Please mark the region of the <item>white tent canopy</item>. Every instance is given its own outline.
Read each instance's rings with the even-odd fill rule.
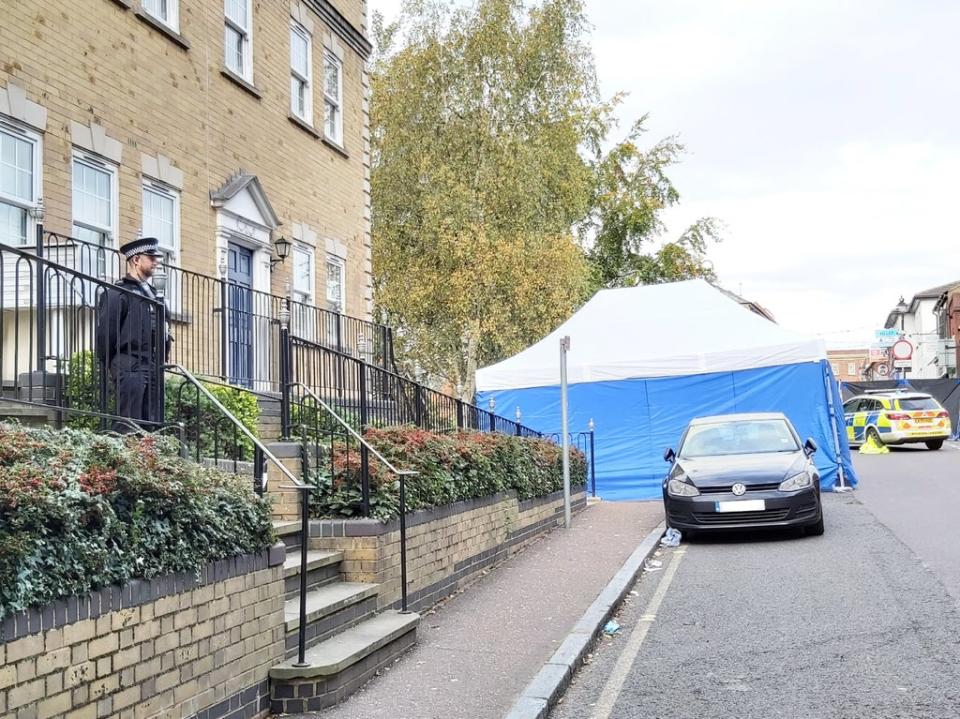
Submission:
[[[827,357],[823,340],[790,332],[745,308],[702,279],[674,283],[599,291],[594,297],[550,335],[512,357],[477,371],[477,390],[484,391],[549,386],[559,384],[559,337],[570,335],[572,347],[568,355],[568,379],[571,384],[637,378],[671,377],[822,361]]]

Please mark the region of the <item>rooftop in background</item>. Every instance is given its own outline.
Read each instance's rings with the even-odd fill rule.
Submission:
[[[942,295],[960,287],[960,280],[956,280],[951,282],[924,290],[914,294],[911,300],[908,304],[908,310],[906,314],[916,313],[920,301],[926,299],[939,299]],[[899,315],[895,309],[889,312],[886,320],[885,327],[890,328],[896,324]]]

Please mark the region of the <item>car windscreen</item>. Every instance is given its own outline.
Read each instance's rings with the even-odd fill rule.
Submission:
[[[795,438],[786,422],[780,418],[767,420],[742,420],[695,425],[689,428],[680,451],[680,457],[691,458],[740,454],[786,452],[793,452],[799,449]]]
[[[899,404],[899,409],[906,411],[921,410],[937,410],[941,409],[940,405],[931,397],[914,397],[912,398],[902,398],[898,400]]]

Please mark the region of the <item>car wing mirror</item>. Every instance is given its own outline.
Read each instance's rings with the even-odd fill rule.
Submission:
[[[664,453],[663,457],[666,462],[673,462],[676,456],[674,451],[672,448],[668,448]]]
[[[816,443],[812,438],[808,438],[804,445],[804,451],[807,456],[810,457],[817,451],[818,447]]]

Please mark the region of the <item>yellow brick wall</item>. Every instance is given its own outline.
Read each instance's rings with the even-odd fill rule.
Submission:
[[[269,668],[284,659],[283,573],[281,565],[209,584],[134,607],[113,611],[94,619],[86,619],[0,645],[0,716],[121,718],[187,717],[266,680]]]
[[[430,587],[454,575],[458,563],[473,559],[485,552],[504,552],[500,559],[517,552],[529,541],[550,527],[549,520],[557,518],[557,512],[564,506],[561,495],[534,501],[531,507],[521,511],[519,502],[514,497],[505,497],[498,501],[410,527],[407,531],[407,558],[408,594]],[[344,580],[379,583],[378,607],[389,606],[400,599],[400,531],[391,531],[383,534],[357,537],[310,537],[310,547],[316,549],[335,549],[344,552],[344,560],[341,564],[341,575]],[[542,524],[543,528],[526,539],[507,546],[510,535]],[[586,496],[582,490],[572,496],[573,503],[581,503]]]
[[[4,4],[0,26],[0,88],[13,81],[25,87],[27,99],[48,109],[47,129],[43,137],[43,195],[46,228],[68,234],[71,228],[71,120],[84,125],[95,121],[123,146],[119,173],[119,241],[134,237],[141,225],[141,155],[165,155],[185,174],[181,200],[181,266],[208,274],[216,274],[215,232],[216,216],[208,195],[241,168],[258,176],[282,224],[276,233],[291,237],[293,223],[307,223],[317,234],[317,303],[323,303],[323,263],[327,237],[348,246],[345,311],[353,316],[369,317],[369,213],[365,60],[343,41],[343,142],[348,158],[289,121],[289,1],[253,1],[253,82],[263,98],[258,99],[221,74],[224,51],[223,0],[180,0],[180,33],[191,44],[187,50],[141,20],[117,0],[21,0]],[[331,31],[313,14],[314,126],[322,127],[322,75],[323,39]],[[358,30],[365,31],[365,0],[337,0],[336,6]],[[282,295],[293,263],[289,260],[272,273],[272,291]]]

